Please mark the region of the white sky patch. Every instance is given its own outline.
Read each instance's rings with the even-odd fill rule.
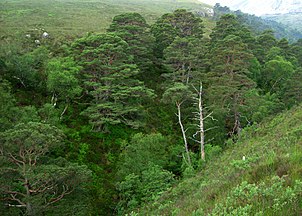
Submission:
[[[258,16],[268,14],[286,13],[290,11],[291,6],[297,5],[297,1],[300,2],[297,0],[200,0],[198,1],[206,3],[210,5],[216,5],[214,4],[219,3],[223,6],[227,6],[231,8],[233,10],[240,10],[245,13],[254,14]]]

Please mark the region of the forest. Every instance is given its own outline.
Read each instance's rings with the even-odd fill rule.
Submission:
[[[182,8],[160,16],[149,25],[143,15],[135,12],[116,15],[104,33],[89,32],[82,37],[72,37],[58,41],[42,29],[29,32],[17,44],[1,43],[0,56],[0,215],[213,215],[299,215],[302,211],[302,163],[301,126],[302,78],[302,39],[275,38],[275,32],[269,29],[261,30],[249,26],[241,14],[223,13],[223,9],[217,4],[213,11],[218,15],[211,18],[215,25],[207,37],[204,17]],[[224,188],[213,182],[216,176],[228,171],[223,170],[226,162],[230,163],[235,176],[226,175],[224,185],[232,184],[232,178],[238,179],[238,187],[228,194],[221,195],[215,188]],[[194,203],[197,197],[183,198],[202,183],[209,184],[201,203]],[[183,197],[176,205],[188,205],[179,209],[172,204],[175,197]],[[274,151],[269,141],[282,144]],[[268,151],[265,162],[259,160]],[[267,172],[274,177],[270,178],[263,175]],[[286,150],[293,144],[290,154]],[[258,162],[263,166],[253,167]],[[276,135],[269,134],[276,129]],[[218,202],[226,199],[226,203]]]

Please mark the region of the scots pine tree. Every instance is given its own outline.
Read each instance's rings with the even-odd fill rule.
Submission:
[[[139,71],[137,67],[133,62],[133,57],[130,53],[128,44],[114,33],[108,33],[106,34],[101,34],[89,35],[74,42],[73,47],[76,59],[78,60],[83,68],[82,72],[85,80],[85,86],[89,93],[93,98],[87,109],[82,113],[89,118],[95,130],[103,130],[107,124],[124,124],[136,128],[142,125],[141,117],[143,110],[142,103],[145,98],[149,98],[154,96],[153,91],[145,87],[144,83],[135,78]]]
[[[230,35],[215,43],[211,55],[212,68],[208,75],[209,80],[208,97],[216,109],[221,110],[216,113],[223,113],[227,118],[228,125],[226,125],[230,134],[239,134],[242,128],[241,120],[243,111],[245,107],[245,97],[248,91],[255,87],[255,82],[250,79],[248,75],[250,73],[248,69],[253,56],[247,49],[247,45],[243,43],[240,37],[232,35]]]
[[[201,18],[196,16],[191,12],[189,12],[184,9],[179,9],[171,13],[165,14],[158,19],[156,23],[152,25],[151,29],[156,41],[155,42],[155,52],[156,56],[161,58],[163,55],[163,51],[173,42],[176,37],[184,38],[191,37],[199,38],[199,39],[203,37],[203,22]]]
[[[5,205],[4,213],[16,215],[30,215],[28,216],[44,215],[55,205],[59,205],[60,202],[75,191],[80,190],[83,183],[89,180],[90,173],[85,166],[81,166],[74,164],[68,162],[62,158],[52,158],[50,153],[61,147],[63,140],[63,133],[57,128],[47,124],[31,122],[24,124],[18,124],[13,128],[0,133],[0,178],[1,208]],[[65,213],[73,206],[65,207],[61,214]],[[81,196],[78,196],[78,204],[81,204]]]
[[[191,37],[183,38],[177,37],[164,51],[164,62],[171,72],[164,75],[168,83],[180,82],[186,85],[190,83],[191,85],[193,81],[197,82],[200,78],[201,74],[204,70],[206,64],[205,60],[206,52],[207,52],[206,47],[206,41]]]
[[[148,73],[148,68],[152,65],[153,53],[153,47],[154,39],[150,31],[149,26],[144,18],[138,13],[123,13],[125,14],[118,15],[113,18],[113,21],[108,30],[108,32],[112,32],[114,33],[128,43],[129,47],[129,54],[133,55],[134,59],[133,58],[133,63],[137,65],[142,73]]]

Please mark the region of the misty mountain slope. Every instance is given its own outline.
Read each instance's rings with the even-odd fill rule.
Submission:
[[[266,30],[273,30],[275,37],[279,39],[284,38],[288,39],[291,42],[297,41],[298,39],[302,38],[302,32],[300,32],[291,28],[291,26],[280,23],[273,20],[266,20],[260,17],[246,13],[239,11],[241,10],[234,11],[230,10],[227,6],[215,5],[214,8],[214,19],[218,19],[221,15],[229,13],[235,14],[239,19],[241,23],[249,27],[254,34],[256,35],[261,33]]]
[[[302,20],[302,12],[298,13],[291,13],[275,15],[269,15],[263,16],[264,19],[269,20],[275,21],[290,27],[302,33],[302,24],[301,26]]]
[[[253,14],[260,16],[265,19],[275,21],[287,26],[294,30],[298,30],[302,34],[302,0],[264,0],[266,1],[260,0],[231,0],[233,1],[225,0],[199,0],[202,2],[213,5],[217,2],[221,4],[222,6],[226,6],[235,11],[239,10],[246,13]]]

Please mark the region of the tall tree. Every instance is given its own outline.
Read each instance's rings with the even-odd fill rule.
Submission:
[[[287,80],[283,82],[282,89],[282,98],[285,103],[288,107],[299,104],[302,102],[302,93],[301,95],[302,89],[302,68],[298,68],[295,72],[293,72]]]
[[[279,56],[276,56],[275,58],[265,63],[264,67],[261,73],[261,87],[265,92],[276,93],[280,95],[284,84],[287,79],[292,75],[294,71],[294,66],[290,63],[292,62],[286,61],[283,57]]]
[[[150,31],[149,26],[144,18],[138,13],[127,13],[118,15],[113,18],[113,21],[108,30],[108,32],[114,32],[118,36],[128,43],[129,47],[129,52],[134,58],[134,62],[139,68],[142,73],[146,73],[152,64],[152,60],[153,48],[154,39]]]
[[[221,16],[219,20],[217,22],[210,36],[212,41],[212,43],[216,43],[217,41],[222,40],[226,37],[230,35],[232,35],[239,36],[244,43],[251,49],[253,49],[255,45],[255,39],[252,35],[252,33],[250,29],[246,26],[242,24],[236,15],[230,14],[226,14]]]
[[[90,174],[85,167],[69,163],[61,159],[52,159],[48,154],[56,148],[58,148],[62,142],[63,135],[61,131],[52,126],[45,124],[30,122],[26,124],[18,124],[12,129],[6,131],[0,134],[0,154],[1,174],[0,178],[1,184],[0,189],[4,204],[8,209],[15,208],[28,215],[43,215],[53,204],[57,203],[71,193],[89,178]]]
[[[154,36],[156,40],[155,43],[155,53],[160,59],[163,55],[163,50],[171,44],[177,36],[178,37],[183,38],[188,37],[203,38],[203,30],[204,26],[201,18],[196,16],[191,12],[189,12],[184,9],[179,9],[171,13],[165,14],[157,20],[155,24],[152,25],[151,29]]]
[[[137,128],[142,124],[139,118],[143,111],[141,104],[144,97],[153,97],[155,93],[150,89],[146,88],[142,82],[135,78],[139,71],[133,61],[133,56],[129,54],[129,47],[127,43],[115,34],[114,33],[102,34],[90,35],[74,42],[73,47],[76,59],[78,60],[83,68],[83,72],[85,76],[85,81],[86,87],[90,92],[93,97],[93,100],[88,108],[82,113],[88,116],[95,130],[103,130],[107,124],[118,124],[122,123]]]
[[[240,37],[232,35],[230,35],[221,40],[220,40],[215,44],[211,54],[212,67],[211,71],[208,75],[209,81],[208,96],[214,105],[216,109],[220,109],[220,113],[224,113],[227,117],[227,122],[231,122],[227,126],[230,134],[239,134],[242,128],[241,121],[241,110],[244,105],[246,92],[255,87],[255,83],[248,77],[249,71],[248,69],[251,61],[253,59],[253,55],[247,51],[247,45],[243,43]]]
[[[177,114],[176,114],[179,126],[180,126],[182,136],[184,144],[186,154],[186,158],[185,161],[188,165],[190,168],[192,165],[191,159],[190,155],[190,152],[187,133],[187,127],[186,129],[183,123],[183,119],[181,110],[181,106],[187,101],[192,99],[192,93],[189,88],[189,87],[179,82],[175,82],[173,86],[167,89],[164,93],[162,97],[163,102],[172,104],[174,103],[177,109]]]
[[[69,57],[65,58],[59,58],[53,59],[48,62],[47,69],[47,80],[46,82],[48,91],[52,93],[52,103],[55,107],[58,99],[62,101],[66,106],[61,114],[61,118],[66,111],[71,100],[78,96],[82,91],[78,77],[81,68],[76,64],[72,58]]]
[[[207,50],[206,49],[206,41],[201,40],[193,37],[183,38],[177,37],[164,51],[164,61],[167,66],[171,72],[163,75],[167,78],[167,82],[180,82],[187,85],[195,78],[195,79],[200,77],[200,73],[204,71],[206,63],[205,62],[205,58]]]
[[[300,67],[302,67],[302,39],[298,40],[295,44],[294,42],[290,47],[290,53],[294,54],[294,55],[297,60]]]
[[[265,63],[265,58],[267,54],[271,48],[277,45],[277,41],[275,37],[274,36],[274,32],[270,30],[267,30],[263,32],[257,37],[256,38],[256,46],[254,50],[253,49],[253,53],[257,58],[261,64]]]
[[[238,20],[235,15],[230,14],[226,14],[222,16],[221,16],[219,20],[218,20],[214,29],[210,36],[212,41],[215,42],[219,41],[217,40],[222,40],[229,35],[234,35],[238,36],[239,33],[240,35],[240,28],[241,26]]]

